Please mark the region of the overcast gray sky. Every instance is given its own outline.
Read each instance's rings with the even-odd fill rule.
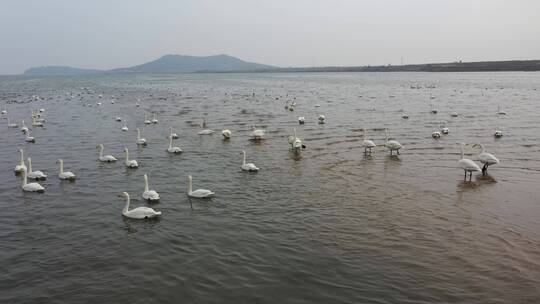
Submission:
[[[155,59],[165,54],[203,55],[228,54],[245,60],[279,66],[305,66],[399,64],[402,56],[405,63],[445,62],[461,59],[465,61],[521,59],[540,59],[540,0],[274,0],[87,0],[0,0],[0,74],[17,74],[32,66],[57,65],[105,69],[135,65]]]

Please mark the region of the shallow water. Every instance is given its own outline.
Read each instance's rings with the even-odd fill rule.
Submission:
[[[44,108],[45,127],[31,130],[38,142],[28,145],[18,129],[8,129],[3,119],[0,128],[0,206],[2,213],[0,220],[0,303],[179,303],[442,303],[538,303],[540,299],[540,143],[540,73],[325,73],[321,74],[258,74],[144,75],[55,78],[0,77],[0,108],[6,104],[10,119],[30,123],[30,109]],[[460,142],[483,144],[502,161],[489,169],[489,176],[474,175],[472,182],[464,182],[458,163]],[[32,157],[34,169],[48,173],[44,194],[23,193],[13,169],[19,160],[19,147]],[[125,202],[116,196],[124,190],[132,195],[132,207],[148,205],[164,213],[159,220],[127,220],[120,214]],[[189,201],[185,194],[188,174],[193,175],[194,186],[216,191],[215,199]],[[149,205],[141,197],[144,173],[149,174],[150,186],[161,194],[161,202]],[[299,157],[288,150],[287,139],[294,127],[308,148]],[[384,146],[384,127],[404,146],[399,156],[390,157]],[[78,174],[77,182],[58,182],[56,159],[64,158],[66,169]],[[169,125],[181,136],[175,142],[185,153],[173,156],[167,155]],[[361,146],[364,127],[379,146],[366,158]],[[257,174],[240,171],[242,148],[247,151],[247,159],[262,169]],[[251,125],[267,129],[266,140],[259,144],[248,140]],[[106,165],[97,161],[97,143],[120,160]],[[126,170],[122,162],[124,145],[141,166],[135,170]],[[202,116],[216,132],[213,136],[197,136]],[[435,141],[430,136],[444,120],[451,133]],[[158,112],[158,125],[143,125],[144,113]],[[135,144],[137,126],[150,144],[143,149]],[[129,132],[122,132],[115,116],[127,119]],[[232,140],[222,141],[220,130],[232,129]],[[286,100],[298,103],[294,113],[284,110]],[[476,159],[477,149],[466,146],[467,157]],[[317,125],[317,115],[326,114],[327,124]],[[497,126],[505,133],[499,140],[492,136]],[[306,116],[306,125],[298,125],[297,116]],[[496,115],[499,104],[508,114]],[[454,110],[460,114],[456,119],[449,116]],[[411,117],[403,120],[401,109]],[[439,114],[430,114],[432,104]],[[409,88],[420,83],[421,89]],[[138,98],[142,107],[135,107]]]

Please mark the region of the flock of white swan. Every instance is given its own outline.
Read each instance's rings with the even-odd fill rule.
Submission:
[[[488,167],[500,162],[493,154],[486,152],[483,144],[474,144],[472,148],[481,148],[477,158],[483,165],[482,169],[475,161],[464,157],[464,148],[467,144],[461,143],[460,148],[461,156],[457,163],[464,171],[464,179],[472,180],[472,173],[482,171],[483,175],[487,174]],[[48,178],[43,172],[38,170],[34,171],[32,167],[32,161],[30,157],[26,159],[28,166],[25,161],[24,150],[20,149],[20,162],[15,166],[14,173],[22,175],[22,190],[29,192],[44,192],[45,188],[37,182],[28,182],[28,179],[38,181]],[[126,191],[118,195],[127,201],[121,213],[128,218],[139,219],[151,218],[161,215],[161,212],[148,207],[138,207],[130,210],[130,195]],[[192,175],[187,175],[188,183],[187,195],[191,198],[208,198],[216,195],[212,190],[200,189],[193,190],[192,183]],[[150,189],[147,174],[144,174],[144,181],[145,185],[142,197],[149,202],[158,202],[160,198],[158,191]],[[288,139],[288,143],[292,152],[299,153],[306,148],[296,133],[296,129],[293,129],[293,133]],[[395,152],[398,156],[403,146],[397,141],[388,137],[388,129],[385,129],[385,140],[384,145],[389,151],[391,156]],[[60,180],[75,181],[77,176],[72,171],[64,171],[64,163],[63,159],[58,159],[59,169],[58,177]],[[183,152],[181,148],[173,145],[173,140],[179,138],[170,126],[168,135],[169,143],[166,151],[171,154],[179,154]],[[377,145],[369,137],[366,129],[364,129],[362,145],[365,155],[371,155],[372,151]],[[32,127],[42,127],[45,121],[42,116],[46,109],[31,110]],[[100,144],[96,147],[98,151],[98,161],[103,162],[116,162],[117,158],[110,154],[104,155],[104,146]],[[129,149],[124,147],[124,163],[127,168],[134,169],[139,167],[137,160],[129,158]],[[241,170],[249,172],[256,172],[260,170],[255,164],[246,162],[246,152],[242,151],[243,160]],[[265,129],[257,129],[253,127],[249,138],[254,141],[259,141],[265,138]],[[36,139],[30,135],[30,130],[23,119],[20,129],[28,143],[35,143]],[[17,124],[12,122],[8,117],[7,108],[0,112],[7,121],[7,127],[13,129],[20,128]],[[441,124],[440,130],[432,133],[432,137],[436,139],[449,133],[449,129]],[[147,141],[142,135],[141,130],[137,128],[136,145],[147,146]],[[213,130],[207,128],[206,122],[204,118],[200,126],[203,129],[196,134],[203,135],[214,134]],[[156,113],[151,120],[145,113],[144,124],[158,124]],[[224,129],[221,133],[224,140],[230,139],[232,135],[231,129]],[[122,122],[121,131],[128,131],[127,122],[120,117],[115,117],[116,121]],[[296,104],[286,102],[285,110],[294,111]],[[325,124],[327,118],[323,115],[318,115],[318,124]],[[299,116],[297,122],[301,125],[305,124],[305,117]],[[502,133],[498,128],[493,136],[501,137]],[[497,115],[507,115],[499,107]],[[402,119],[408,119],[408,115],[404,114]],[[438,113],[432,108],[431,113]],[[453,116],[458,114],[452,112]],[[97,103],[98,107],[102,103]],[[136,107],[140,106],[137,102]]]

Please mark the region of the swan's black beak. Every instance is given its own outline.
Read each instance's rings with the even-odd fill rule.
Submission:
[[[302,149],[306,149],[306,145],[302,144]]]

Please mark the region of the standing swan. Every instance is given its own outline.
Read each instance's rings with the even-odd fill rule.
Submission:
[[[30,156],[28,159],[28,168],[27,177],[33,179],[39,180],[41,179],[45,179],[48,177],[43,172],[38,170],[36,171],[32,171],[32,162]]]
[[[173,137],[171,135],[169,138],[169,146],[167,150],[168,153],[178,154],[183,152],[181,148],[176,146],[173,147],[172,144]]]
[[[124,150],[125,154],[125,162],[124,162],[126,167],[129,168],[138,168],[138,164],[136,160],[132,159],[131,161],[129,158],[129,152],[127,147],[126,146]]]
[[[74,181],[76,178],[75,174],[69,171],[64,171],[64,164],[62,159],[60,159],[56,162],[59,163],[60,163],[60,169],[59,178],[62,180],[67,180]]]
[[[189,197],[200,198],[205,198],[213,196],[215,193],[209,190],[203,189],[198,189],[194,191],[192,189],[192,176],[190,175],[188,175],[189,186],[188,187],[188,195]]]
[[[146,140],[145,138],[141,138],[141,132],[139,128],[137,128],[137,139],[136,143],[139,145],[141,145],[146,146],[147,144]]]
[[[243,163],[241,167],[242,170],[245,171],[255,172],[259,171],[259,168],[257,167],[252,163],[246,163],[246,153],[243,149],[242,153],[243,155]]]
[[[38,183],[34,182],[32,183],[28,183],[27,180],[27,175],[26,168],[22,171],[23,173],[23,178],[22,187],[23,191],[32,192],[44,192],[45,188]]]
[[[475,144],[474,143],[473,148],[479,146],[481,150],[480,155],[479,153],[478,158],[484,165],[482,169],[482,174],[485,175],[487,174],[487,170],[490,165],[498,164],[500,162],[493,154],[485,152],[485,149],[483,145],[479,143],[480,144]]]
[[[14,168],[15,173],[20,173],[24,170],[27,170],[27,168],[24,162],[24,151],[21,149],[19,150],[20,154],[20,164],[18,165],[16,165],[15,170]]]
[[[118,196],[121,197],[125,197],[126,199],[126,204],[123,210],[122,209],[122,214],[126,217],[136,219],[140,219],[151,218],[162,215],[161,214],[161,212],[148,207],[138,207],[134,209],[130,210],[129,211],[130,201],[130,197],[128,193],[127,192],[124,192]]]
[[[104,148],[102,144],[100,144],[96,147],[99,149],[99,161],[104,162],[114,162],[117,160],[114,156],[110,155],[107,155],[103,156],[103,152]]]
[[[385,147],[387,147],[390,151],[390,156],[394,150],[397,151],[397,155],[399,155],[399,149],[403,148],[402,147],[402,145],[398,142],[395,140],[389,140],[388,135],[388,130],[389,129],[385,128],[385,139],[386,137]]]
[[[160,198],[158,193],[154,190],[149,190],[148,179],[147,174],[145,174],[144,177],[145,184],[145,188],[143,193],[142,196],[145,200],[152,201],[158,201]]]
[[[480,167],[473,161],[469,159],[464,158],[464,152],[463,148],[465,144],[463,142],[460,146],[461,157],[459,161],[458,162],[461,167],[464,171],[465,175],[464,176],[465,181],[468,173],[470,174],[470,182],[472,179],[472,172],[481,171]]]
[[[363,139],[362,146],[365,148],[364,153],[364,154],[368,154],[368,149],[370,155],[372,152],[372,148],[376,147],[376,144],[371,140],[367,139],[367,129],[364,129]]]

